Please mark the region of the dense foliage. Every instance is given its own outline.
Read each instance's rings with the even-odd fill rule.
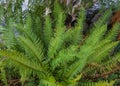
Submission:
[[[46,2],[45,5],[41,5],[37,4],[31,5],[29,10],[22,12],[22,8],[17,7],[21,6],[22,0],[17,0],[15,7],[13,12],[11,8],[7,9],[1,7],[1,18],[3,18],[2,22],[5,22],[3,26],[0,26],[1,35],[1,39],[0,60],[0,75],[1,85],[10,86],[12,81],[15,86],[18,81],[17,85],[24,86],[113,86],[116,80],[110,80],[106,79],[106,81],[100,78],[105,78],[109,75],[119,70],[120,70],[120,56],[119,52],[114,53],[114,48],[120,43],[116,38],[119,29],[119,24],[116,24],[112,29],[108,31],[106,22],[110,15],[111,10],[107,10],[102,18],[98,22],[94,24],[89,33],[85,38],[83,35],[83,31],[85,16],[85,10],[81,7],[80,12],[79,10],[77,21],[74,27],[70,27],[69,29],[65,26],[65,22],[67,15],[66,10],[64,10],[65,7],[57,1],[54,2],[51,8],[51,12],[45,15],[46,10]],[[11,80],[17,80],[15,82]],[[9,7],[13,5],[8,5]]]

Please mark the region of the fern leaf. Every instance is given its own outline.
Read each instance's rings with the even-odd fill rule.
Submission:
[[[63,41],[64,40],[60,37],[54,37],[56,38],[52,38],[49,46],[48,53],[48,57],[50,58],[54,58],[56,53],[57,53],[57,51],[61,48]]]
[[[85,66],[87,62],[88,57],[95,51],[93,50],[92,46],[84,45],[82,46],[81,46],[80,50],[77,56],[79,59],[69,67],[67,73],[67,77],[70,77],[67,79],[71,79],[72,78],[79,73],[80,73]],[[87,46],[87,50],[86,48]],[[85,54],[86,53],[88,54]]]
[[[87,59],[88,58],[82,58],[84,59],[79,59],[81,60],[74,63],[73,62],[73,66],[72,64],[68,69],[66,73],[66,77],[69,79],[74,79],[72,78],[76,76],[74,75],[76,75],[80,72],[81,72],[85,65],[86,65]]]
[[[82,33],[83,27],[83,23],[85,19],[84,14],[85,16],[85,13],[83,9],[82,10],[79,15],[78,20],[75,27],[66,31],[65,33],[65,37],[64,37],[67,43],[68,42],[72,42],[70,43],[74,45],[75,43],[75,45],[79,43],[80,43],[80,42],[82,39]]]
[[[33,31],[32,30],[32,29],[27,30],[24,25],[20,24],[16,24],[13,26],[15,26],[19,33],[19,35],[23,35],[28,38],[32,41],[35,42],[37,38],[37,37]]]
[[[80,43],[80,42],[82,39],[82,35],[83,27],[84,23],[83,23],[85,19],[85,10],[83,8],[79,15],[77,23],[74,29],[75,29],[75,32],[73,36],[74,36],[73,40],[74,44],[76,44]]]
[[[1,74],[0,72],[0,80],[2,80],[5,85],[6,86],[8,86],[6,74],[6,72],[2,66],[0,69]],[[0,65],[1,66],[4,64],[1,64],[3,62],[0,62]]]
[[[9,58],[15,62],[23,66],[24,67],[37,71],[42,72],[44,72],[44,70],[41,66],[40,64],[36,64],[34,61],[33,63],[31,59],[31,61],[27,59],[27,57],[23,54],[16,51],[4,51],[0,50],[0,54],[1,56]],[[32,64],[32,65],[31,66],[31,64]]]
[[[91,58],[95,60],[95,62],[99,62],[104,58],[107,56],[111,49],[115,47],[117,45],[118,45],[119,42],[115,42],[107,44],[105,46],[101,47],[101,49],[96,50],[95,54],[91,56],[94,58]]]
[[[9,22],[10,22],[7,29],[4,29],[2,35],[3,33],[3,37],[4,43],[8,49],[9,49],[14,46],[15,40],[15,35],[13,27],[14,29],[13,25],[12,27],[13,23],[10,19]]]
[[[51,26],[52,22],[49,15],[48,16],[47,15],[45,19],[44,32],[44,37],[46,46],[48,46],[50,41],[51,37],[53,37],[53,35],[52,24]]]
[[[32,57],[34,57],[38,60],[40,61],[38,62],[42,62],[43,58],[43,49],[42,45],[39,41],[39,40],[35,42],[37,43],[34,43],[28,39],[24,37],[20,36],[19,35],[19,40],[22,44],[25,49],[27,49],[27,52],[32,53],[30,54],[34,56]]]
[[[105,24],[106,24],[106,23],[110,16],[112,12],[111,9],[107,10],[103,15],[94,25],[94,26],[98,28]]]
[[[116,81],[109,81],[111,82],[105,81],[100,81],[98,82],[89,82],[82,84],[78,84],[81,86],[113,86],[115,82]]]
[[[41,79],[40,82],[39,86],[43,85],[44,86],[57,86],[56,79],[55,81],[54,77],[51,76],[45,79]],[[59,85],[58,84],[58,86],[59,86]]]
[[[64,35],[65,29],[63,21],[64,21],[63,18],[64,20],[63,15],[63,13],[60,13],[58,16],[58,18],[56,26],[56,31],[54,35],[54,36],[56,36],[51,38],[48,50],[48,57],[50,58],[54,58],[55,53],[56,55],[57,49],[58,51],[61,47],[62,49],[62,46],[64,42]]]
[[[60,51],[58,55],[57,55],[55,59],[53,59],[51,63],[52,63],[52,67],[54,68],[60,65],[68,63],[70,61],[72,61],[75,57],[77,53],[76,50],[77,49],[76,46],[71,46],[67,49],[64,49]]]
[[[26,23],[24,25],[25,30],[30,31],[32,27],[32,18],[30,14],[28,14],[26,19]]]
[[[119,30],[120,30],[119,26],[120,26],[117,22],[111,30],[110,30],[106,36],[106,39],[111,40],[115,40],[117,35],[118,35]]]
[[[89,35],[88,39],[86,41],[87,44],[90,45],[94,45],[98,42],[100,41],[98,40],[101,40],[106,31],[107,25],[103,25],[102,27],[98,28],[93,28],[96,29],[92,31],[91,34],[92,35]],[[94,42],[93,40],[94,38]]]

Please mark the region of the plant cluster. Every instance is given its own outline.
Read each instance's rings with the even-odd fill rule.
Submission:
[[[17,80],[15,81],[20,83],[17,85],[24,86],[113,86],[116,80],[98,80],[99,79],[108,77],[108,75],[120,70],[120,56],[119,52],[115,53],[113,52],[114,48],[120,43],[116,39],[117,34],[119,29],[119,24],[114,25],[113,29],[108,31],[106,21],[110,17],[111,10],[108,10],[104,15],[99,21],[95,23],[89,34],[84,38],[83,34],[83,30],[85,17],[85,12],[84,8],[81,8],[77,21],[74,27],[71,27],[69,30],[65,25],[66,13],[62,5],[55,1],[51,9],[51,13],[44,16],[42,15],[45,7],[36,5],[25,13],[24,17],[21,10],[21,14],[16,14],[16,16],[11,13],[12,16],[6,15],[5,19],[6,25],[0,27],[1,35],[1,39],[0,46],[1,44],[0,55],[0,75],[1,85],[10,86],[12,81],[15,84],[13,80]],[[0,12],[5,12],[4,10]],[[97,80],[96,82],[93,81]]]

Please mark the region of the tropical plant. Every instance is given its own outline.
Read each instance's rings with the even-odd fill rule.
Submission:
[[[17,78],[22,84],[20,85],[29,86],[84,86],[111,86],[114,84],[115,80],[110,82],[106,81],[101,81],[97,82],[87,81],[88,78],[92,76],[96,77],[105,73],[112,72],[113,67],[115,71],[120,69],[119,67],[120,55],[119,53],[114,55],[113,53],[111,56],[111,52],[118,44],[120,42],[115,40],[115,39],[117,35],[119,24],[116,24],[113,29],[107,32],[107,24],[105,23],[109,16],[111,11],[109,9],[105,14],[94,26],[89,33],[84,39],[82,34],[85,17],[85,10],[82,8],[79,14],[75,27],[69,28],[68,30],[64,24],[66,17],[65,13],[60,4],[56,1],[54,4],[53,8],[52,13],[45,16],[35,15],[33,13],[33,15],[29,12],[26,13],[26,17],[22,19],[24,21],[20,22],[16,22],[13,17],[6,19],[9,20],[5,27],[0,27],[2,35],[2,40],[1,44],[2,46],[0,52],[0,58],[1,60],[0,67],[1,75],[0,73],[1,81],[5,84],[3,85],[8,86],[8,81],[12,79],[16,79]],[[94,74],[98,75],[98,76],[94,76]]]

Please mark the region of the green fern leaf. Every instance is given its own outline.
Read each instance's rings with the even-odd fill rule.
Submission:
[[[34,56],[32,57],[34,57],[38,60],[40,61],[38,62],[42,62],[43,58],[43,49],[42,45],[39,41],[39,40],[35,42],[37,43],[34,43],[30,40],[22,36],[19,36],[19,40],[22,44],[25,49],[28,49],[26,51],[30,53],[32,53],[30,54]]]
[[[54,58],[56,59],[53,59],[51,63],[53,68],[57,67],[57,66],[65,64],[69,62],[69,61],[73,61],[73,60],[75,57],[77,53],[76,51],[77,47],[75,46],[70,46],[69,48],[61,50],[60,52],[59,50],[59,54]]]
[[[48,46],[50,41],[51,37],[53,37],[52,22],[49,15],[48,16],[47,15],[45,19],[44,32],[44,37],[46,46]]]
[[[31,61],[27,59],[27,57],[23,54],[16,51],[4,51],[0,50],[0,55],[5,57],[9,58],[15,62],[21,65],[24,65],[22,66],[36,71],[43,72],[44,74],[44,69],[42,68],[40,64],[36,64],[34,61],[33,63],[31,59]],[[31,64],[32,64],[32,65],[31,66]]]

